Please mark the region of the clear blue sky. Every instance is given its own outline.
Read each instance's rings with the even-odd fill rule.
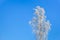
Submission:
[[[34,15],[33,16],[34,11],[33,8],[34,8],[38,5],[39,5],[44,8],[46,12],[45,15],[47,16],[47,20],[50,20],[51,24],[52,24],[51,29],[49,32],[48,36],[48,40],[60,40],[60,0],[0,0],[0,40],[35,40],[35,37],[33,33],[32,32],[32,27],[27,23],[30,21]]]

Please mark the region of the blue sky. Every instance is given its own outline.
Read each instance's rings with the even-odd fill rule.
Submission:
[[[60,25],[59,27],[60,23],[60,0],[0,0],[0,40],[35,40],[35,37],[33,33],[32,32],[32,28],[28,23],[32,18],[34,15],[33,16],[34,12],[33,8],[34,8],[38,5],[44,8],[46,12],[45,15],[47,16],[47,20],[50,20],[51,24],[52,24],[51,29],[49,32],[48,36],[48,40],[60,40]]]

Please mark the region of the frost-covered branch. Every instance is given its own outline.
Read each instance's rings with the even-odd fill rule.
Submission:
[[[46,20],[45,12],[44,9],[39,6],[38,6],[34,9],[35,11],[36,16],[32,17],[34,18],[28,23],[32,25],[33,31],[36,35],[36,39],[39,40],[47,40],[47,35],[50,28],[50,24],[49,21]]]

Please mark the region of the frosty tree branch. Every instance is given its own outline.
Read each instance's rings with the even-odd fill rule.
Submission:
[[[47,40],[47,35],[50,28],[50,24],[49,21],[46,20],[46,16],[44,15],[45,13],[44,9],[39,6],[38,6],[34,9],[35,11],[36,16],[34,17],[33,18],[33,19],[28,23],[32,25],[33,31],[36,35],[36,40]]]

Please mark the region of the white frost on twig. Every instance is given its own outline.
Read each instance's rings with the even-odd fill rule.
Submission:
[[[38,40],[47,40],[47,35],[51,25],[49,21],[46,20],[46,18],[44,8],[42,8],[39,6],[37,6],[35,10],[34,8],[35,12],[35,14],[38,16],[33,17],[32,21],[29,21],[29,24],[31,24],[33,29],[33,31],[37,36],[36,35],[37,39]]]

